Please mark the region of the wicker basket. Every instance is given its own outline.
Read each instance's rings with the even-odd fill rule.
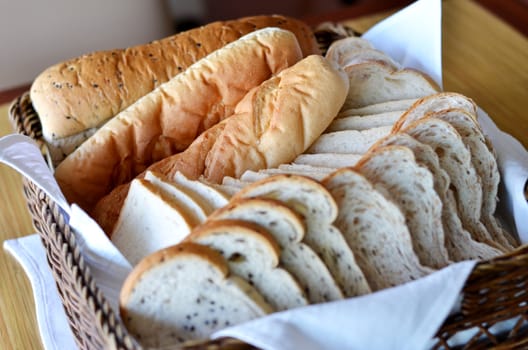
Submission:
[[[478,263],[463,288],[460,312],[448,317],[436,334],[434,349],[528,349],[528,244],[507,255],[488,261]],[[24,184],[24,192],[34,225],[41,238],[45,248],[49,265],[53,273],[68,321],[80,349],[141,349],[127,331],[98,288],[83,258],[71,229],[65,221],[57,205],[33,183],[26,180]],[[40,122],[31,104],[28,92],[14,100],[9,111],[10,120],[18,133],[28,135],[40,143],[42,135]],[[179,349],[252,349],[253,347],[238,340],[226,338],[218,340],[208,340],[182,345]],[[327,47],[329,42],[354,33],[349,29],[336,27],[330,24],[319,27],[318,37],[323,50]],[[474,335],[464,345],[450,346],[448,341],[453,335],[473,328]],[[515,319],[515,325],[508,331],[497,334],[492,331],[493,327],[506,320]]]

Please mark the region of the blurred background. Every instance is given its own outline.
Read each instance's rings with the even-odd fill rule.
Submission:
[[[20,87],[26,88],[41,71],[55,63],[93,51],[125,47],[148,42],[157,39],[216,20],[222,20],[257,14],[281,14],[299,18],[313,25],[329,18],[344,19],[376,12],[400,8],[414,1],[411,0],[275,0],[257,1],[239,0],[221,1],[215,0],[57,0],[0,0],[0,92]],[[528,0],[475,0],[503,16],[508,16],[511,24],[519,10],[528,10]],[[521,27],[527,27],[527,23],[520,23]],[[443,0],[447,1],[467,1],[465,0]]]

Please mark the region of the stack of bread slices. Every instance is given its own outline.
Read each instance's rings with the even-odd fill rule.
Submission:
[[[176,223],[170,235],[172,243],[157,251],[142,244],[122,249],[137,265],[123,287],[121,295],[121,314],[128,328],[146,346],[159,346],[207,337],[216,330],[272,312],[367,294],[417,279],[457,261],[489,259],[504,254],[519,245],[514,236],[502,228],[494,214],[500,177],[492,145],[480,129],[473,100],[457,93],[443,92],[423,73],[403,68],[361,38],[348,38],[333,43],[325,57],[341,66],[349,77],[350,89],[341,111],[318,139],[292,162],[266,169],[245,171],[240,177],[224,177],[221,184],[214,184],[204,179],[188,180],[180,173],[164,180],[151,173],[131,186],[149,187],[141,182],[150,181],[159,192],[183,191],[182,181],[208,190],[191,205],[187,198],[169,200],[181,216],[192,220],[194,225]],[[211,197],[210,192],[221,200],[210,201],[198,215],[191,208]],[[128,223],[138,210],[128,207],[128,197],[121,213],[130,213],[121,220]],[[119,224],[113,235],[128,235],[133,229],[121,229]],[[155,220],[156,232],[161,232],[159,221]],[[129,196],[141,193],[130,190]],[[136,232],[146,232],[143,226]]]

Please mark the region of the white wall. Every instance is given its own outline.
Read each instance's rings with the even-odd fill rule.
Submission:
[[[168,10],[163,0],[0,0],[0,90],[7,89],[29,83],[42,71],[49,66],[63,60],[96,50],[110,49],[144,43],[167,36],[171,31]]]

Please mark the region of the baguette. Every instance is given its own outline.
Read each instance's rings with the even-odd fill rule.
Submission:
[[[34,81],[30,90],[31,101],[41,121],[44,138],[56,165],[71,152],[107,120],[114,116],[140,98],[178,74],[203,57],[253,31],[267,27],[279,27],[294,33],[305,56],[319,53],[317,43],[310,28],[301,21],[282,16],[255,16],[220,22],[216,22],[153,42],[124,49],[94,52],[56,64],[43,71]]]
[[[191,179],[203,178],[212,183],[220,183],[225,176],[239,177],[247,170],[256,170],[275,166],[292,161],[300,154],[325,130],[339,110],[345,98],[348,88],[347,79],[343,72],[319,55],[311,55],[251,91],[237,107],[236,114],[216,125],[200,135],[185,151],[152,164],[148,169],[170,178],[179,172]],[[127,192],[127,184],[118,187],[98,202],[91,214],[107,234],[111,231]]]
[[[117,186],[128,182],[154,162],[186,149],[199,134],[233,113],[236,105],[244,96],[250,90],[275,74],[299,61],[302,56],[297,40],[291,32],[275,28],[266,28],[249,34],[215,52],[191,66],[187,70],[140,99],[107,123],[63,161],[56,169],[55,176],[68,201],[76,203],[88,212],[98,200]],[[247,64],[239,64],[242,59]]]

